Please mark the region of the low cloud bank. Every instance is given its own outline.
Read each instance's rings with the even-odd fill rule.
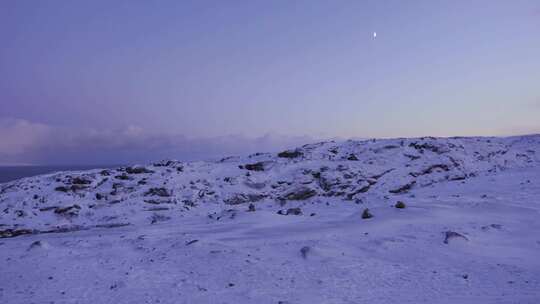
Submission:
[[[239,135],[224,136],[209,138],[189,138],[180,134],[162,134],[150,133],[137,126],[130,126],[123,129],[112,130],[94,129],[82,129],[52,126],[20,119],[0,119],[0,165],[25,164],[120,164],[143,163],[161,159],[202,160],[211,159],[233,155],[245,155],[257,152],[272,152],[301,145],[314,140],[306,136],[295,137],[289,136],[267,135],[255,138],[251,138]]]

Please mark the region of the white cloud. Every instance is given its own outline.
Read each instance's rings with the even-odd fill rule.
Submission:
[[[51,134],[51,128],[44,124],[34,123],[20,119],[0,119],[0,155],[17,155],[23,153],[37,144]]]
[[[0,163],[5,164],[25,163],[48,164],[119,164],[150,161],[167,158],[174,158],[184,160],[192,160],[214,158],[232,155],[244,155],[256,152],[271,152],[304,144],[314,140],[305,136],[299,137],[268,135],[255,138],[250,138],[239,135],[233,135],[209,138],[188,138],[181,134],[159,134],[147,132],[139,126],[129,126],[123,129],[114,130],[96,129],[82,129],[51,126],[19,119],[0,119]]]

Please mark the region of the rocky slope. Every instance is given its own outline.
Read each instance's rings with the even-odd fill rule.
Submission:
[[[23,179],[0,185],[0,237],[11,237],[19,235],[70,231],[106,227],[112,228],[128,225],[144,226],[186,217],[201,216],[210,221],[218,221],[233,217],[240,211],[270,210],[281,215],[307,215],[304,206],[322,204],[359,204],[369,208],[387,202],[394,202],[414,189],[429,187],[439,183],[458,183],[478,176],[493,175],[509,169],[522,168],[537,168],[540,162],[540,135],[504,138],[473,137],[467,138],[430,138],[394,139],[316,143],[275,154],[259,153],[245,157],[229,157],[217,162],[196,162],[186,163],[170,160],[142,166],[125,167],[109,170],[95,170],[80,172],[64,172]]]
[[[329,142],[308,145],[280,153],[227,158],[217,162],[184,163],[173,161],[113,169],[58,173],[28,178],[0,185],[0,303],[111,303],[120,304],[143,303],[250,303],[273,304],[350,303],[388,304],[393,303],[448,303],[537,304],[540,299],[540,136],[523,136],[506,138],[430,138]]]

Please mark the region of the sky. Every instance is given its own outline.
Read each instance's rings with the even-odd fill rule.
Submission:
[[[216,1],[58,0],[52,1],[6,0],[0,3],[0,164],[94,164],[142,162],[163,158],[190,160],[281,149],[313,141],[335,138],[502,135],[540,133],[540,2],[535,0],[419,1],[289,1]]]

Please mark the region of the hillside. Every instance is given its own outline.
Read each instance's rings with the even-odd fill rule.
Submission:
[[[0,302],[5,303],[109,303],[395,303],[398,299],[402,303],[536,303],[540,300],[540,177],[540,135],[512,137],[412,138],[315,143],[276,154],[260,153],[243,157],[228,157],[216,162],[183,162],[171,160],[114,169],[57,173],[22,179],[0,185],[0,259],[4,264],[0,273]]]

